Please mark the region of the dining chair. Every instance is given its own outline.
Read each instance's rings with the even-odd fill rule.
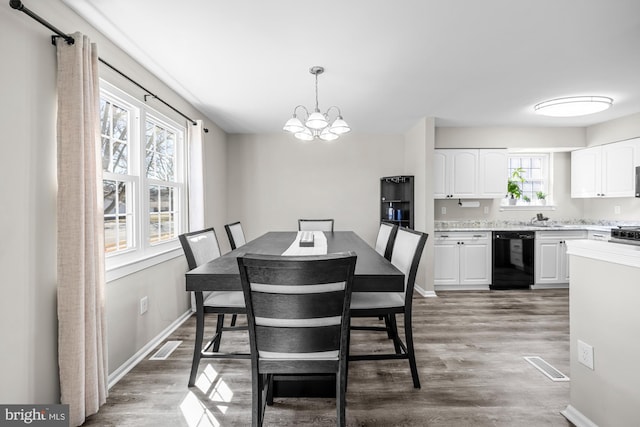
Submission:
[[[248,254],[237,258],[246,303],[251,352],[252,386],[252,426],[261,426],[264,418],[265,405],[272,403],[270,384],[279,377],[306,374],[333,374],[336,378],[336,392],[337,426],[345,426],[345,415],[349,328],[349,310],[356,258],[353,252],[322,255],[300,256],[285,256]]]
[[[398,228],[397,224],[393,224],[386,222],[381,222],[380,225],[376,241],[375,248],[376,252],[383,256],[390,261],[394,241]]]
[[[235,326],[235,317],[239,314],[246,314],[243,292],[239,291],[194,291],[192,295],[192,303],[196,308],[196,333],[192,365],[188,385],[194,386],[200,360],[204,358],[249,358],[249,353],[223,353],[219,351],[223,331],[238,330],[247,330],[246,326]],[[221,254],[217,238],[213,227],[202,230],[184,233],[178,237],[180,241],[187,260],[189,271],[220,256]],[[217,314],[216,330],[212,339],[203,347],[204,325],[204,314]],[[225,314],[233,314],[232,325],[225,327],[224,322]]]
[[[334,219],[299,219],[298,222],[299,228],[298,226],[299,231],[315,231],[334,232]]]
[[[424,233],[406,228],[398,228],[394,242],[391,257],[391,263],[397,268],[404,273],[405,280],[404,291],[396,293],[378,292],[354,292],[351,301],[351,318],[369,317],[384,318],[386,326],[351,326],[351,330],[386,331],[393,341],[395,353],[351,354],[348,361],[399,359],[408,359],[414,386],[420,389],[420,385],[415,356],[412,329],[412,298],[418,266],[428,235]],[[405,342],[399,337],[396,320],[396,314],[404,314],[404,334]]]
[[[224,227],[226,231],[230,244],[232,251],[238,247],[243,246],[246,242],[245,236],[243,230],[241,223],[239,221],[230,224],[226,224]]]

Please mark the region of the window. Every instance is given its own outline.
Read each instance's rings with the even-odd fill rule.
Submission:
[[[107,269],[149,258],[180,247],[176,237],[183,232],[186,208],[184,138],[185,128],[105,82],[101,82],[100,116],[101,120],[101,153],[103,173],[104,217],[104,234]]]
[[[550,159],[549,154],[543,153],[523,154],[509,154],[508,163],[509,173],[510,179],[517,183],[520,191],[520,197],[516,197],[516,206],[539,205],[546,205],[550,197],[549,195],[551,186],[550,181],[549,167]],[[522,177],[522,181],[514,178],[514,172]],[[503,205],[513,204],[513,202],[509,203],[507,197]]]

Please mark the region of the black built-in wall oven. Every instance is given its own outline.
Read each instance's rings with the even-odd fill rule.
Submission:
[[[516,289],[529,289],[534,283],[534,251],[535,231],[494,231],[492,241],[492,282],[490,286],[491,290]]]

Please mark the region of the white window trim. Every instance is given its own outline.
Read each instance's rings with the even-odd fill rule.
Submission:
[[[508,205],[508,197],[502,198],[499,211],[552,211],[556,210],[556,205],[554,200],[552,191],[553,187],[553,156],[551,152],[514,152],[512,153],[508,153],[508,156],[519,157],[531,156],[538,157],[546,157],[545,167],[547,179],[546,180],[547,190],[546,205],[538,204],[537,200],[529,203],[523,203],[515,205]]]
[[[182,232],[187,229],[187,215],[188,210],[187,199],[186,172],[187,151],[187,128],[104,80],[100,78],[100,90],[108,93],[112,97],[133,108],[133,128],[140,139],[135,153],[131,149],[129,161],[135,162],[130,174],[135,175],[133,210],[136,221],[134,235],[134,248],[117,253],[105,254],[105,266],[106,274],[105,279],[107,283],[169,260],[183,255],[182,249],[178,237],[163,242],[151,243],[147,241],[147,221],[139,219],[141,215],[145,215],[149,208],[148,194],[149,186],[149,181],[142,176],[144,158],[142,152],[145,143],[143,133],[143,126],[148,116],[154,121],[167,127],[176,130],[182,134],[181,141],[176,141],[176,168],[175,172],[178,182],[171,184],[178,189],[180,201],[180,208],[176,224]],[[105,178],[109,179],[110,174],[105,172]]]

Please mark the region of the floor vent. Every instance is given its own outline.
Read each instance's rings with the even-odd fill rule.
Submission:
[[[172,353],[183,341],[168,341],[148,360],[166,360]]]
[[[571,379],[565,375],[561,372],[555,368],[539,356],[528,356],[523,358],[526,360],[546,376],[553,381],[568,381]]]

